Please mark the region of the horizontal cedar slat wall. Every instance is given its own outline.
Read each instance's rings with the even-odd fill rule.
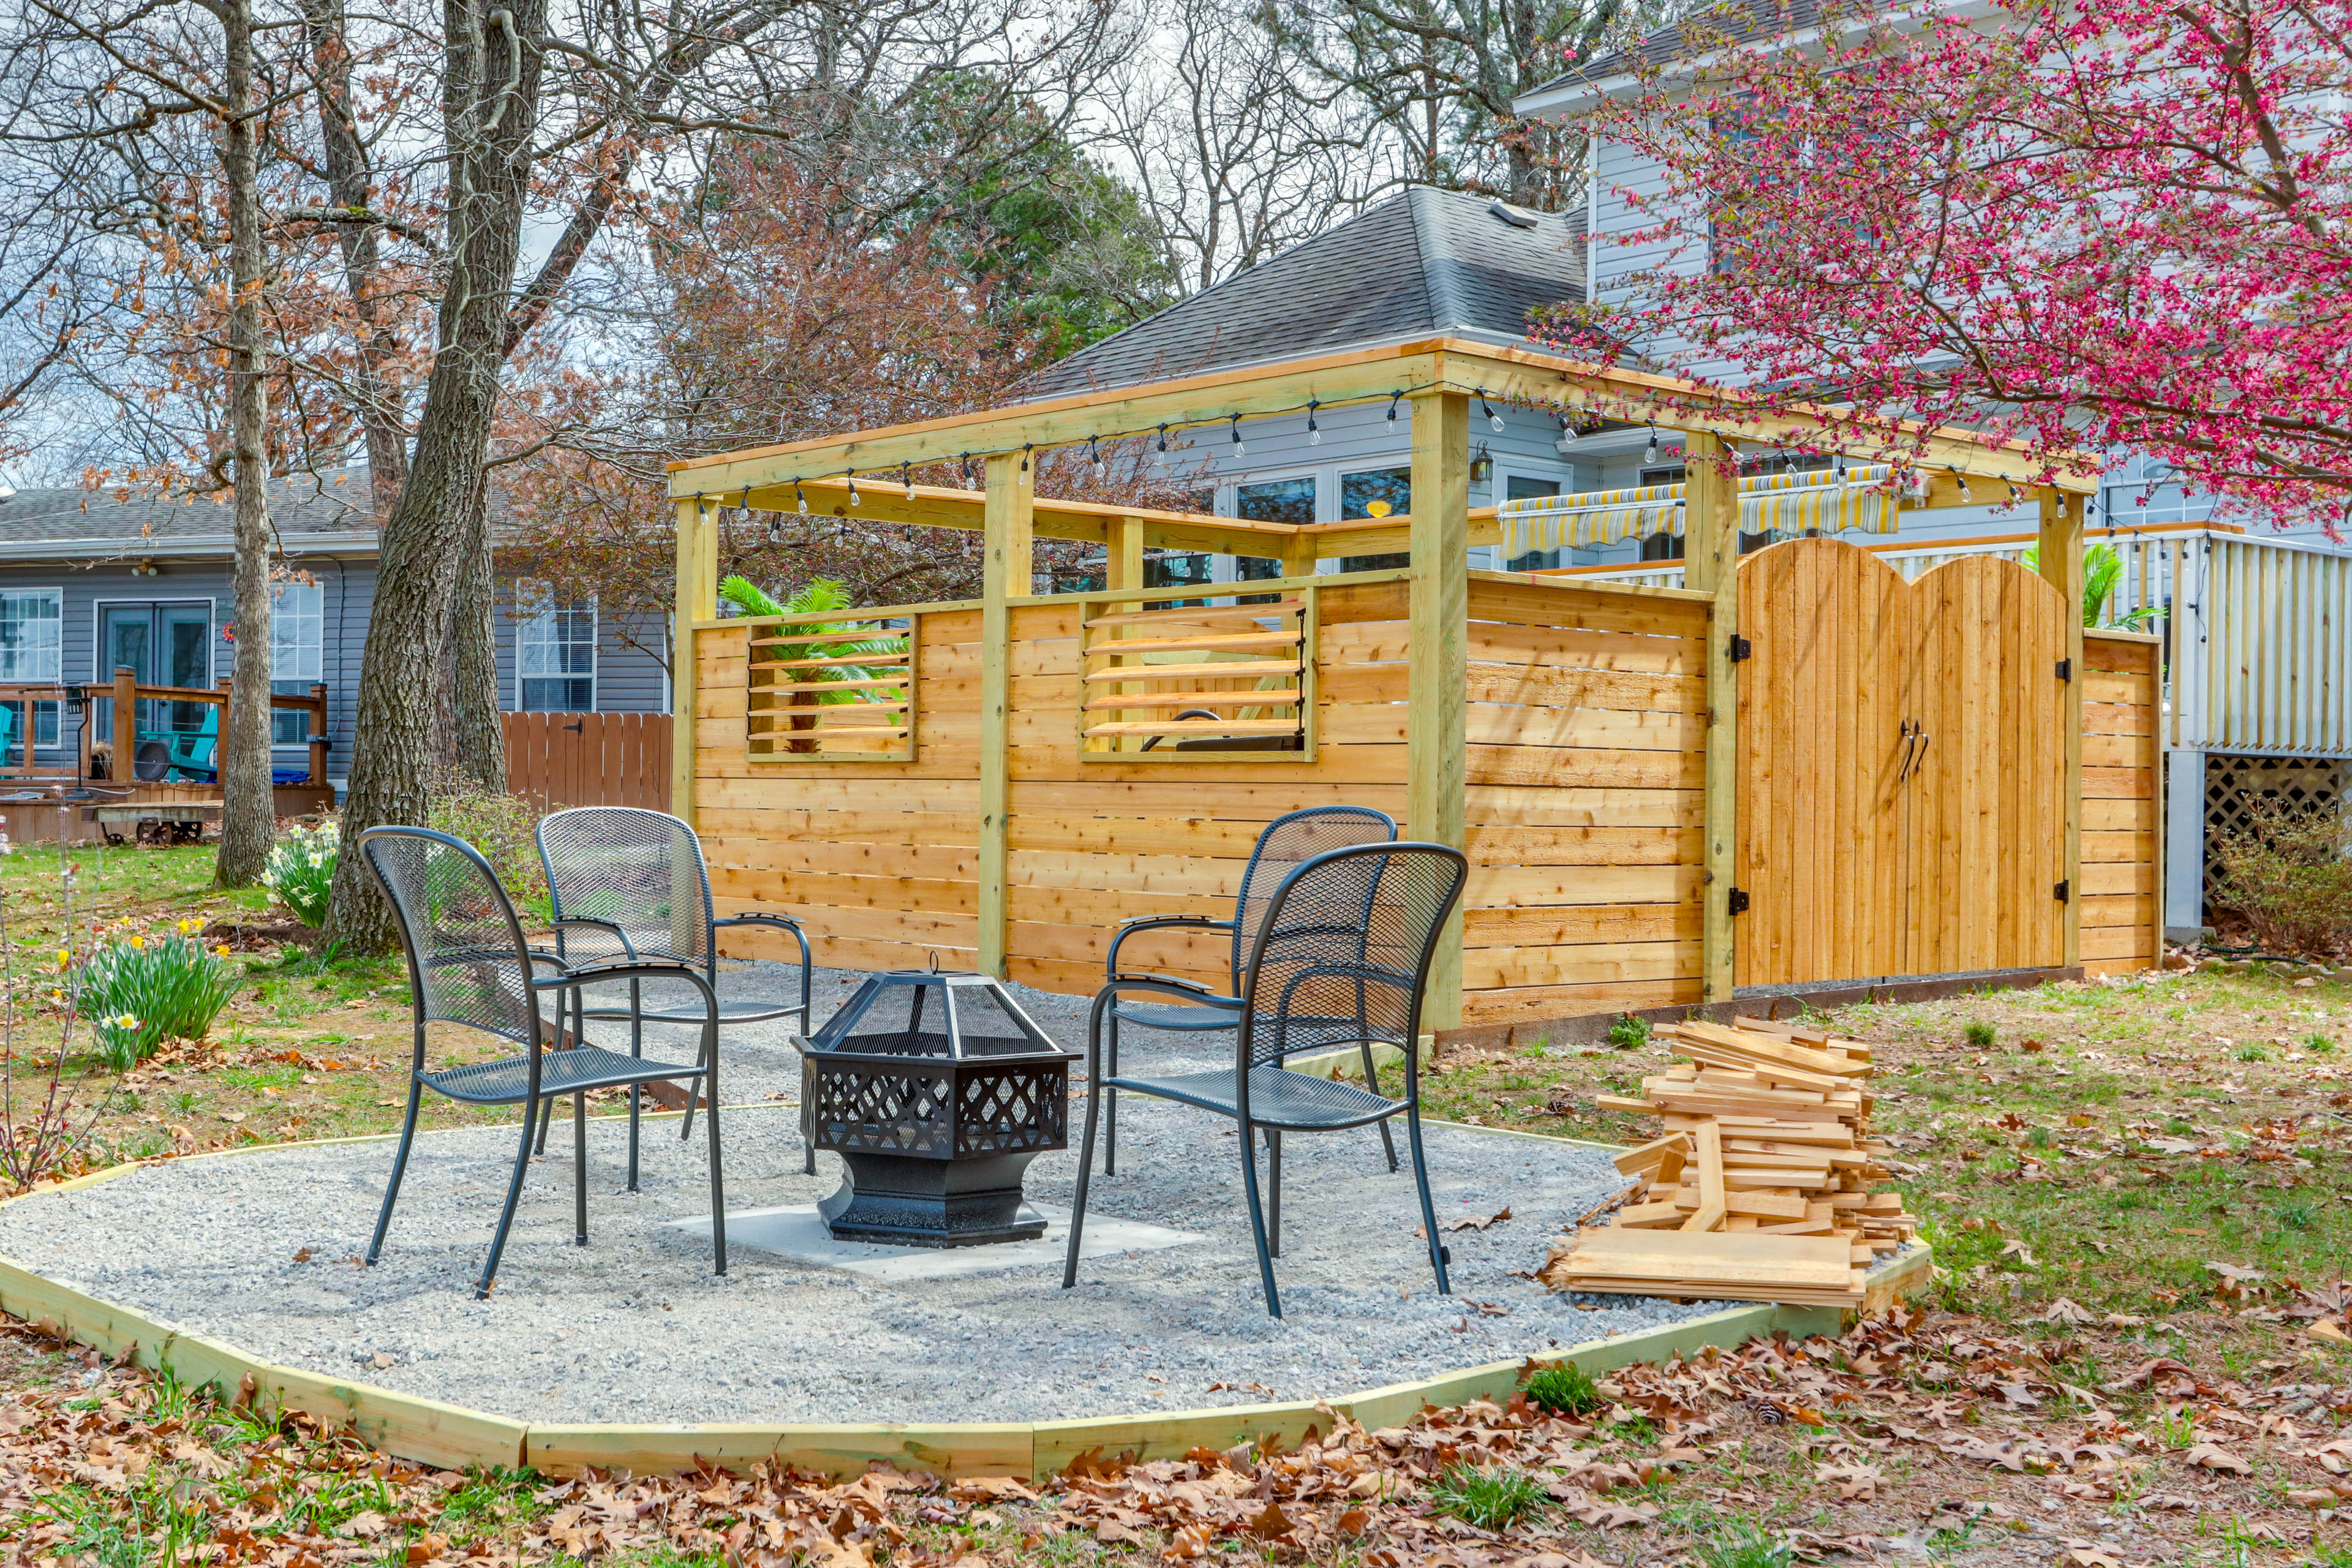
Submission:
[[[1465,901],[1464,1025],[1476,1026],[1698,1001],[1707,605],[1591,584],[1473,582],[1470,588],[1467,837],[1473,869]]]
[[[970,969],[977,965],[979,609],[972,606],[928,611],[918,618],[915,759],[911,762],[753,763],[746,754],[747,629],[723,626],[697,632],[696,817],[721,914],[772,911],[802,922],[819,964],[861,970],[927,968],[935,954],[941,968]],[[797,946],[781,932],[752,928],[727,934],[724,950],[732,955],[797,961]]]
[[[2158,799],[2161,765],[2158,679],[2161,647],[2153,638],[2084,633],[2083,849],[2081,858],[2080,952],[2084,969],[2091,974],[2125,973],[2154,967],[2161,959],[2158,862],[2161,847]]]
[[[1007,959],[1010,977],[1045,990],[1089,994],[1103,983],[1109,940],[1120,920],[1138,915],[1190,913],[1228,918],[1256,834],[1274,817],[1306,805],[1349,803],[1403,815],[1406,587],[1395,581],[1318,588],[1315,694],[1318,742],[1313,761],[1081,761],[1077,748],[1083,667],[1077,603],[1016,605],[1013,620]],[[1231,940],[1218,932],[1139,935],[1122,950],[1122,966],[1184,976],[1227,989]]]

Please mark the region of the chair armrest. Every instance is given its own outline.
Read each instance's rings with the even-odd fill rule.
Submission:
[[[1233,921],[1197,916],[1147,916],[1129,917],[1118,924],[1106,957],[1106,977],[1115,980],[1119,973],[1118,961],[1120,948],[1129,936],[1150,930],[1185,928],[1202,930],[1233,930]]]
[[[589,917],[564,917],[548,922],[560,932],[564,929],[575,927],[595,930],[610,935],[620,942],[625,955],[634,959],[636,955],[636,950],[624,929],[615,922]]]
[[[1129,984],[1148,984],[1157,987],[1174,988],[1187,1000],[1212,1007],[1239,1012],[1245,1005],[1243,999],[1214,992],[1199,983],[1181,977],[1152,973],[1115,974],[1104,989],[1108,990]]]
[[[806,935],[799,923],[788,918],[767,913],[749,913],[713,921],[710,927],[714,932],[721,928],[756,924],[765,924],[783,930],[793,936],[800,951],[800,965],[803,971],[800,1005],[802,1027],[805,1030],[813,1026],[809,1011],[812,998],[813,965],[811,948]],[[715,940],[712,944],[715,955]]]

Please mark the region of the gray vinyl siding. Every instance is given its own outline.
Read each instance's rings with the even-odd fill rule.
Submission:
[[[593,710],[605,712],[663,711],[667,710],[669,686],[667,667],[647,649],[663,646],[666,626],[632,624],[625,637],[614,617],[599,611],[597,626]],[[517,622],[513,614],[516,581],[528,574],[501,567],[497,582],[496,633],[500,707],[514,711],[521,706],[517,658]]]

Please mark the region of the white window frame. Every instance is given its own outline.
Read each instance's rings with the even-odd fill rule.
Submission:
[[[59,685],[64,681],[63,637],[63,592],[60,586],[28,585],[0,587],[0,596],[46,596],[53,602],[58,613],[48,619],[53,627],[52,673],[46,678],[13,672],[6,678],[6,684],[33,685]],[[34,704],[32,748],[57,747],[62,743],[60,705],[53,700]]]
[[[323,683],[324,658],[324,585],[290,580],[271,584],[271,681],[274,691],[281,684],[299,685],[302,689],[293,695],[307,695],[310,686]],[[271,710],[271,745],[291,747],[308,743],[310,717],[300,709]],[[315,607],[310,614],[289,618],[285,613],[285,597],[297,591],[317,596]],[[280,636],[284,627],[309,622],[314,635],[307,649],[299,644],[290,645]],[[310,669],[281,669],[281,658],[290,648],[298,664],[307,651]]]
[[[552,621],[559,607],[543,580],[520,577],[514,580],[512,619],[515,626],[513,662],[514,677],[514,711],[596,711],[600,669],[601,615],[597,600],[591,596],[585,606],[589,616],[588,668],[584,676],[574,671],[526,673],[526,637],[535,626]],[[531,710],[525,706],[524,694],[528,679],[583,679],[588,681],[588,702],[583,709]],[[565,602],[562,608],[577,609],[575,603]],[[534,599],[539,606],[525,610]]]

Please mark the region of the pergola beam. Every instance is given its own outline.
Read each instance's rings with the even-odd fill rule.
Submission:
[[[846,474],[886,475],[898,468],[1052,448],[1240,418],[1258,417],[1303,408],[1308,401],[1337,405],[1444,389],[1478,393],[1500,401],[1642,417],[1644,406],[1661,409],[1665,427],[1715,433],[1727,439],[1836,447],[1834,416],[1768,415],[1747,406],[1738,393],[1641,373],[1601,367],[1536,351],[1436,339],[1051,398],[929,421],[690,459],[670,466],[671,496],[719,499]],[[1946,427],[1923,436],[1926,467],[2023,484],[2043,481],[2040,465],[2021,444]],[[2060,489],[2086,493],[2098,483],[2099,464],[2087,454],[2054,479]],[[1918,427],[1895,424],[1886,429],[1909,434]],[[1872,456],[1859,441],[1848,455]]]

